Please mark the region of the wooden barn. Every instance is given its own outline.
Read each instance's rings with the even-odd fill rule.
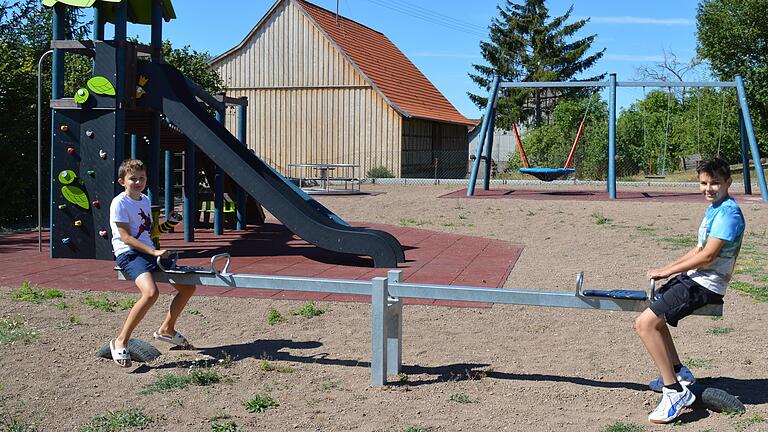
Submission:
[[[384,34],[303,0],[278,0],[268,12],[239,44],[211,61],[212,67],[220,73],[230,97],[248,97],[246,143],[262,158],[280,172],[290,175],[291,164],[325,163],[359,165],[358,175],[362,177],[371,167],[386,167],[395,177],[424,177],[465,178],[467,166],[467,130],[471,124]],[[227,114],[227,127],[237,135],[235,116],[233,112]]]

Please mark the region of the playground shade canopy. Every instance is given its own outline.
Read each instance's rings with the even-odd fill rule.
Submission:
[[[43,6],[52,7],[58,3],[76,7],[92,7],[99,1],[106,20],[111,23],[115,23],[115,5],[120,3],[124,0],[43,0]],[[128,21],[132,23],[148,25],[152,23],[152,0],[126,0],[128,3]],[[166,22],[176,18],[174,9],[171,0],[166,0],[163,2],[163,18]]]

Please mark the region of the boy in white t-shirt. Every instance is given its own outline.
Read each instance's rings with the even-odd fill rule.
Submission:
[[[678,259],[661,268],[649,270],[646,277],[656,280],[678,274],[662,286],[649,308],[640,314],[634,323],[637,332],[661,374],[648,385],[654,391],[662,392],[662,397],[657,407],[648,417],[651,423],[669,423],[679,416],[684,408],[693,404],[696,396],[687,388],[696,380],[691,372],[680,360],[667,325],[676,326],[679,320],[691,314],[694,310],[707,304],[723,304],[723,297],[732,275],[736,259],[740,249],[745,228],[745,221],[740,208],[728,192],[732,180],[728,163],[721,159],[715,158],[701,164],[697,169],[700,189],[706,200],[710,202],[698,231],[698,245]]]
[[[121,164],[118,171],[118,181],[126,190],[113,199],[110,208],[110,224],[112,235],[112,245],[117,264],[135,283],[141,293],[141,297],[132,308],[118,336],[110,342],[111,356],[120,367],[131,367],[131,360],[127,345],[133,331],[159,297],[159,291],[151,273],[157,266],[156,257],[167,257],[167,251],[163,249],[155,250],[151,239],[152,221],[150,200],[143,192],[146,185],[146,170],[142,161],[129,159]],[[154,334],[154,338],[178,346],[190,346],[185,337],[175,330],[176,321],[196,289],[195,285],[170,284],[178,291],[172,301],[164,322]]]

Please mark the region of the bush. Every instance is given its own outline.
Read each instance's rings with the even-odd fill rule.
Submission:
[[[394,175],[389,169],[384,166],[377,166],[369,169],[365,175],[369,178],[394,178]]]

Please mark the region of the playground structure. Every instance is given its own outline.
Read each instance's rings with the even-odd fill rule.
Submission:
[[[490,190],[490,158],[493,146],[493,132],[495,120],[497,99],[500,89],[507,88],[609,88],[608,105],[608,141],[607,146],[608,158],[607,189],[610,199],[616,200],[616,93],[618,87],[662,87],[666,88],[681,87],[701,88],[705,87],[726,88],[736,88],[739,105],[739,127],[745,194],[752,195],[750,173],[750,156],[755,168],[756,179],[759,186],[763,202],[768,202],[768,189],[762,167],[761,160],[746,96],[746,92],[742,78],[736,75],[734,81],[712,82],[672,82],[650,81],[617,81],[616,74],[610,74],[608,81],[550,82],[501,82],[497,75],[492,82],[475,155],[482,155],[483,149],[486,150],[485,175],[483,183],[484,190]],[[567,161],[565,168],[537,168],[532,173],[530,168],[525,172],[534,174],[538,172],[544,180],[550,180],[572,172]],[[473,162],[466,196],[474,195],[481,157],[477,157]],[[571,153],[575,149],[583,124],[583,120]]]
[[[43,4],[52,7],[54,39],[51,43],[53,58],[51,194],[51,257],[56,258],[79,258],[112,259],[109,225],[109,203],[122,189],[116,181],[118,167],[124,158],[136,155],[137,139],[133,138],[130,154],[128,140],[141,134],[136,130],[137,118],[149,118],[149,142],[146,158],[149,196],[154,205],[159,202],[158,183],[161,151],[166,151],[165,215],[169,215],[173,209],[172,187],[167,175],[171,170],[169,149],[161,147],[161,130],[170,129],[183,136],[185,143],[184,221],[186,241],[192,241],[197,185],[195,155],[198,149],[216,165],[214,182],[216,214],[213,231],[220,234],[224,174],[228,175],[243,192],[251,196],[298,236],[320,247],[337,252],[373,257],[375,267],[395,267],[405,259],[402,246],[392,235],[382,231],[352,227],[308,195],[261,160],[222,125],[226,103],[239,105],[239,118],[244,118],[247,101],[239,99],[216,98],[162,59],[162,21],[176,17],[170,1],[63,1],[46,0]],[[93,58],[93,76],[71,99],[63,96],[63,71],[64,51]],[[90,41],[64,40],[64,19],[66,6],[94,6],[94,38]],[[152,41],[150,46],[127,42],[126,34],[129,15],[132,22],[152,25]],[[105,21],[114,22],[115,40],[103,40]],[[243,193],[238,193],[239,222],[245,222]],[[201,104],[205,105],[217,113],[215,119]],[[244,136],[244,127],[238,127],[239,132]]]

